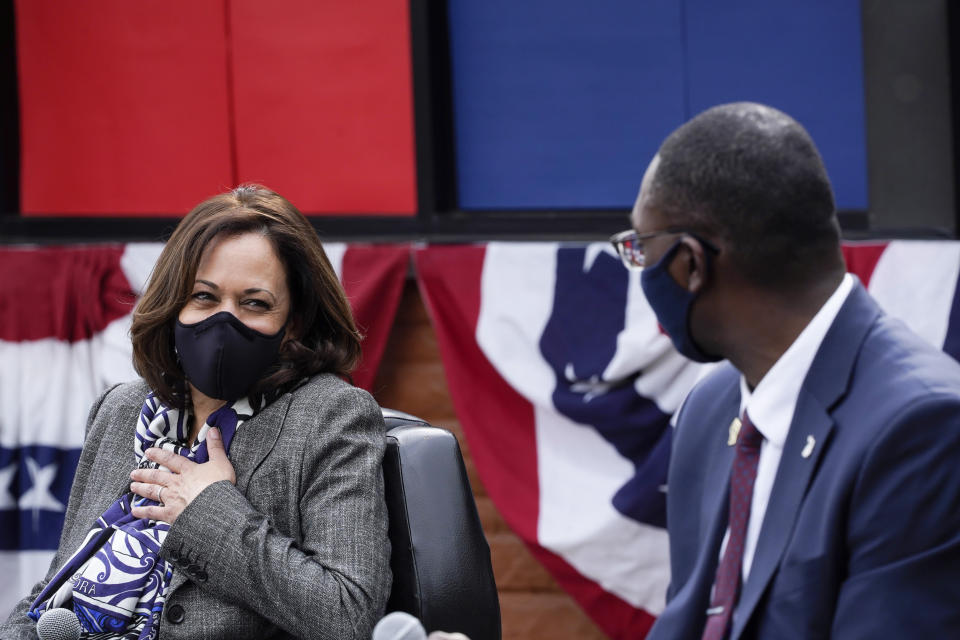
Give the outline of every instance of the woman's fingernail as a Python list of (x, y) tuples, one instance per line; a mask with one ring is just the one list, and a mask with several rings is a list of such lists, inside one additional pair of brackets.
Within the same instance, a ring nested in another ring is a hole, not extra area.
[(213, 428), (209, 429), (208, 436), (214, 439), (219, 439), (220, 436), (218, 428)]

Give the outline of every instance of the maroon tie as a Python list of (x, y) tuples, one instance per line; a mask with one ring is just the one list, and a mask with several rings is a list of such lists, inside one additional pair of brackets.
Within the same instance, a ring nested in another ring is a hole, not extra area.
[(763, 437), (744, 412), (736, 446), (736, 453), (731, 473), (729, 509), (729, 537), (716, 575), (711, 603), (707, 613), (707, 620), (701, 640), (721, 640), (727, 637), (733, 610), (736, 606), (741, 584), (741, 570), (747, 526), (749, 519), (754, 483), (756, 477), (760, 448)]

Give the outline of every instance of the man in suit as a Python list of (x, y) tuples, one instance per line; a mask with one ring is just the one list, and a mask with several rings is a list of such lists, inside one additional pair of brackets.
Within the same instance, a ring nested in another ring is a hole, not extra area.
[(926, 638), (960, 637), (960, 365), (885, 315), (844, 266), (831, 186), (819, 155), (807, 132), (788, 115), (757, 103), (715, 106), (670, 134), (647, 169), (631, 219), (633, 230), (613, 238), (626, 264), (640, 268), (644, 291), (661, 324), (682, 353), (698, 361), (728, 360), (692, 390), (677, 418), (668, 483), (668, 517), (672, 578), (665, 609), (648, 637), (655, 639)]

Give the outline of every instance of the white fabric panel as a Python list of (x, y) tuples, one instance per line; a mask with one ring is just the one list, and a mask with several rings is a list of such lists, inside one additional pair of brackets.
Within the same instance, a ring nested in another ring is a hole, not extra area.
[(343, 262), (347, 247), (347, 243), (323, 243), (324, 250), (338, 278), (342, 283), (343, 275)]
[[(476, 336), (479, 346), (501, 376), (534, 406), (539, 486), (538, 540), (542, 546), (560, 555), (583, 575), (629, 603), (655, 614), (662, 611), (669, 577), (667, 531), (636, 522), (620, 514), (612, 505), (613, 494), (635, 473), (632, 462), (619, 454), (594, 428), (573, 422), (553, 409), (552, 398), (556, 383), (555, 374), (538, 349), (539, 341), (552, 312), (556, 275), (557, 244), (489, 243), (486, 250), (481, 287), (482, 296)], [(686, 359), (671, 353), (669, 339), (659, 333), (654, 315), (643, 298), (635, 273), (631, 281), (627, 314), (628, 326), (618, 338), (618, 351), (605, 372), (607, 379), (623, 377), (641, 368), (664, 369), (639, 380), (637, 386), (672, 412), (685, 394), (676, 392), (675, 387), (691, 385), (698, 372)], [(587, 247), (583, 269), (588, 270), (606, 247), (599, 243)]]
[(55, 551), (0, 551), (0, 576), (2, 576), (2, 588), (0, 588), (0, 619), (5, 620), (19, 600), (29, 594), (33, 586), (45, 575), (54, 556)]
[(549, 407), (556, 382), (554, 372), (536, 349), (530, 349), (537, 345), (551, 314), (556, 277), (556, 252), (558, 245), (546, 243), (490, 243), (486, 250), (481, 286), (481, 302), (476, 334), (478, 345), (502, 377), (520, 394), (536, 405)]
[(614, 494), (634, 473), (633, 464), (621, 455), (593, 429), (576, 423), (550, 409), (537, 405), (535, 409), (540, 496), (538, 528), (538, 538), (541, 545), (559, 554), (582, 574), (629, 603), (656, 615), (663, 611), (669, 578), (669, 552), (667, 530), (637, 522), (622, 515), (611, 505)]
[(157, 260), (165, 244), (157, 242), (158, 243), (135, 243), (127, 244), (121, 257), (121, 267), (134, 293), (139, 296), (145, 288)]
[(941, 241), (892, 241), (883, 252), (870, 279), (868, 290), (886, 312), (901, 319), (917, 334), (938, 348), (942, 348), (947, 332), (950, 313), (960, 269), (960, 243)]
[[(65, 448), (80, 448), (83, 444), (85, 421), (92, 404), (102, 390), (104, 382), (94, 365), (95, 342), (87, 340), (74, 343), (53, 339), (18, 342), (0, 341), (0, 362), (5, 363), (0, 369), (0, 446), (14, 448), (26, 445), (41, 445)], [(70, 393), (50, 393), (50, 389), (67, 389)]]
[[(122, 268), (134, 292), (140, 295), (146, 285), (150, 275), (163, 247), (163, 243), (131, 243), (126, 246), (121, 261)], [(341, 278), (342, 272), (343, 258), (347, 250), (347, 244), (340, 242), (323, 243), (324, 249), (338, 277)]]

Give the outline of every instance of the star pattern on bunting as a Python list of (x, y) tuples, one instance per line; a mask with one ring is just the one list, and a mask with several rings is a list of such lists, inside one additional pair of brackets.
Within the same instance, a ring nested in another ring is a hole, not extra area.
[(25, 461), (32, 486), (19, 499), (19, 509), (24, 510), (32, 510), (34, 514), (34, 521), (37, 521), (40, 510), (64, 512), (67, 507), (52, 494), (51, 487), (56, 478), (59, 466), (55, 461), (42, 466), (35, 459), (27, 457)]
[(569, 384), (571, 392), (583, 394), (583, 402), (588, 403), (592, 400), (608, 393), (612, 390), (632, 383), (634, 376), (619, 379), (607, 380), (598, 375), (592, 375), (586, 379), (581, 379), (577, 377), (573, 363), (567, 363), (564, 369), (564, 377)]
[(619, 261), (619, 256), (609, 243), (591, 243), (585, 247), (584, 257), (582, 269), (585, 274), (592, 269), (597, 258), (602, 254), (606, 254)]

